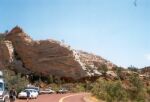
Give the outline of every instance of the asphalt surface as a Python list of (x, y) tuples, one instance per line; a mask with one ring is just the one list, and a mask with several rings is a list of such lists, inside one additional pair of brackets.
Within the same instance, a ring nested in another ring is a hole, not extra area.
[[(77, 94), (51, 94), (39, 95), (37, 99), (30, 99), (29, 102), (84, 102), (83, 97), (84, 97), (88, 94), (86, 93), (79, 93)], [(27, 100), (25, 99), (17, 99), (16, 102), (27, 102)]]

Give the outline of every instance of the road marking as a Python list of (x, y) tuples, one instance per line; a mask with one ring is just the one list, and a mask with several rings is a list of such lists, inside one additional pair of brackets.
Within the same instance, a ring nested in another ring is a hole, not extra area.
[(65, 96), (60, 99), (59, 102), (63, 102), (64, 100), (65, 99), (73, 96), (82, 95), (84, 93), (79, 93), (81, 94), (77, 94)]

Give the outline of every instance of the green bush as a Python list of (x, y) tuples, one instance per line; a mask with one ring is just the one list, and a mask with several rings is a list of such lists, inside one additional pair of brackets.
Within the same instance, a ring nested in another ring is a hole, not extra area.
[(116, 82), (101, 80), (100, 78), (94, 85), (92, 91), (93, 94), (99, 98), (107, 101), (108, 102), (119, 102), (121, 101), (124, 102), (122, 101), (126, 102), (127, 95), (125, 91), (121, 85), (121, 82), (117, 81)]
[(114, 67), (114, 69), (117, 75), (119, 80), (123, 80), (125, 78), (122, 74), (122, 71), (125, 70), (121, 67)]
[(54, 84), (50, 84), (49, 87), (50, 87), (54, 90), (59, 90), (60, 89), (60, 85), (53, 83)]
[(105, 89), (106, 81), (102, 80), (98, 79), (100, 80), (96, 80), (98, 81), (94, 83), (93, 86), (92, 90), (91, 90), (94, 96), (95, 96), (100, 99), (105, 100), (105, 98), (107, 94), (105, 90), (103, 89)]
[(85, 86), (85, 84), (83, 83), (77, 83), (79, 84), (75, 84), (74, 87), (71, 88), (71, 91), (74, 92), (85, 92), (86, 91)]
[(104, 64), (98, 67), (98, 71), (102, 73), (104, 75), (106, 75), (107, 70), (108, 72), (108, 67)]
[(133, 87), (135, 87), (137, 92), (139, 92), (143, 89), (144, 85), (142, 81), (137, 74), (134, 74), (130, 76), (129, 80)]
[(149, 94), (150, 97), (150, 87), (148, 87), (147, 89), (147, 93)]
[(110, 98), (108, 98), (109, 100), (109, 102), (116, 101), (116, 102), (121, 101), (126, 101), (127, 94), (126, 93), (121, 84), (121, 82), (117, 81), (119, 82), (108, 82), (107, 86), (106, 84), (106, 89), (105, 89), (107, 93)]
[(113, 81), (102, 79), (102, 78), (97, 80), (96, 82), (92, 83), (92, 88), (91, 93), (98, 98), (102, 100), (105, 100), (107, 102), (150, 102), (150, 87), (144, 86), (144, 85), (141, 79), (136, 75), (131, 75), (129, 79), (129, 83), (128, 84), (126, 83), (123, 84), (123, 81), (117, 80), (119, 81)]
[(19, 92), (24, 89), (27, 85), (28, 83), (29, 85), (29, 81), (24, 77), (20, 75), (22, 74), (17, 73), (19, 74), (17, 74), (12, 71), (8, 70), (4, 70), (3, 73), (4, 71), (4, 78), (8, 87), (8, 89), (11, 89), (13, 86), (15, 88), (17, 92)]
[(143, 102), (145, 100), (146, 96), (147, 92), (146, 94), (146, 88), (145, 90), (144, 84), (141, 79), (140, 79), (138, 75), (134, 74), (130, 76), (129, 81), (131, 84), (131, 88), (127, 90), (128, 94), (128, 96), (129, 96), (131, 100), (135, 100), (139, 102)]

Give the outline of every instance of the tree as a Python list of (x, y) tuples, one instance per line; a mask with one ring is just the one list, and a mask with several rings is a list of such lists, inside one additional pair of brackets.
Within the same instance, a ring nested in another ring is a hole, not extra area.
[(107, 66), (104, 64), (98, 67), (98, 71), (99, 71), (104, 75), (106, 75), (106, 73), (108, 70)]
[(130, 67), (129, 65), (128, 69), (131, 71), (138, 72), (138, 68), (135, 67), (131, 65)]
[(129, 96), (132, 100), (137, 100), (139, 102), (144, 102), (144, 101), (146, 97), (146, 93), (144, 88), (144, 84), (137, 74), (134, 74), (130, 76), (129, 80), (132, 86), (131, 85), (131, 89), (128, 90)]
[(120, 80), (124, 79), (125, 75), (124, 77), (122, 73), (123, 69), (122, 67), (116, 67), (114, 68), (115, 70), (117, 75)]
[(15, 87), (17, 92), (19, 92), (26, 87), (29, 83), (29, 82), (24, 75), (23, 78), (20, 73), (14, 74), (16, 73), (10, 70), (5, 70), (3, 71), (4, 73), (4, 77), (7, 85), (10, 90), (12, 87)]

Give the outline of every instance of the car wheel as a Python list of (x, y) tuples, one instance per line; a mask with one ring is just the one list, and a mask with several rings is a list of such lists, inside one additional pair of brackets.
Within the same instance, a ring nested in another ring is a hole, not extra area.
[(32, 94), (31, 97), (32, 100), (34, 98)]

